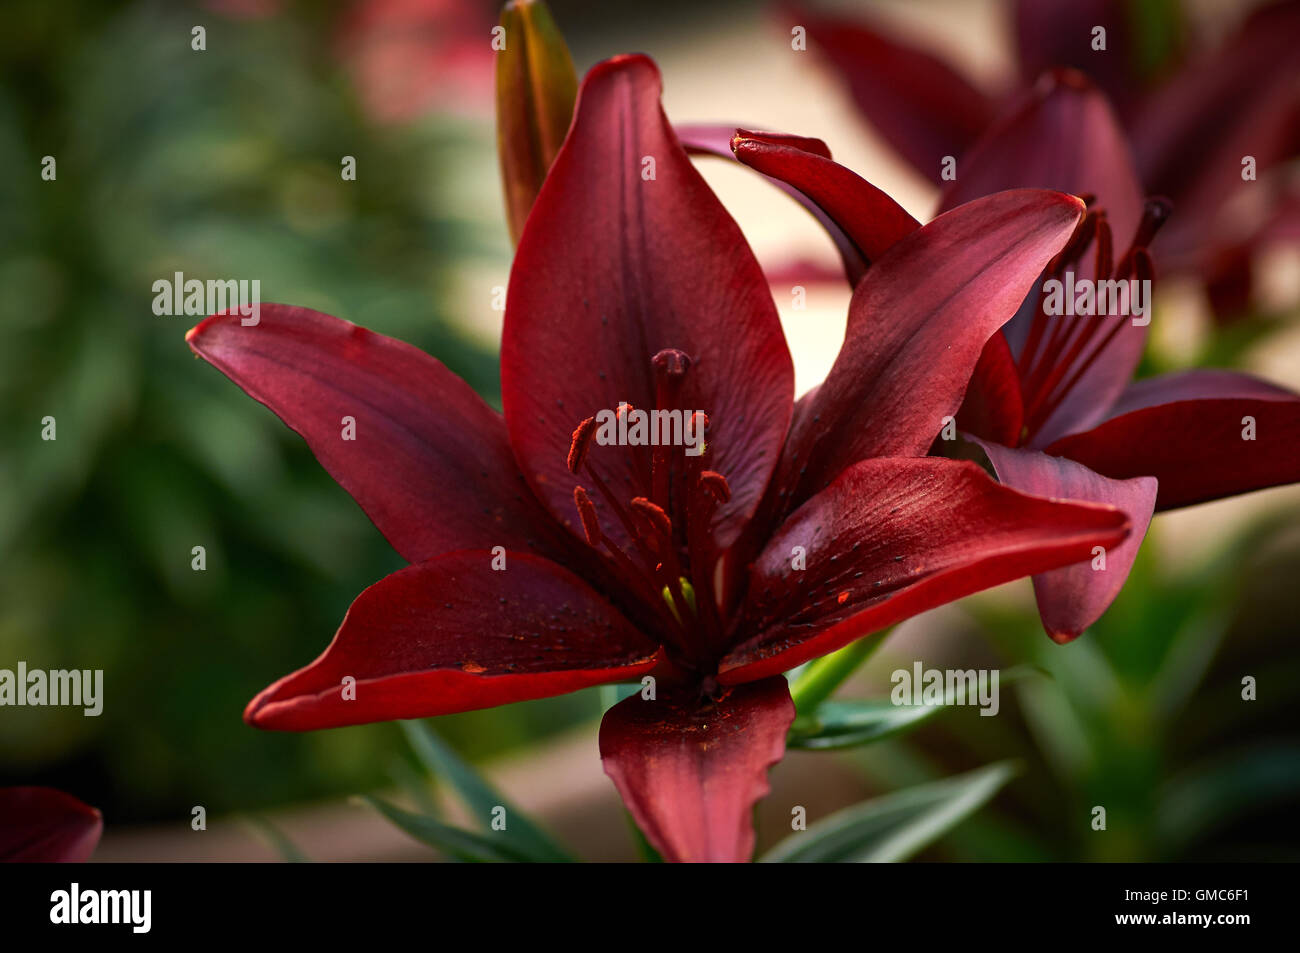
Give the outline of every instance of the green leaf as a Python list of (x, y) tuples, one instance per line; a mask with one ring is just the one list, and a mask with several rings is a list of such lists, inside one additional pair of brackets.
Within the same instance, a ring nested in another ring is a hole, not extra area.
[(394, 754), (389, 766), (389, 773), (398, 786), (414, 805), (420, 814), (430, 817), (438, 817), (441, 813), (434, 797), (429, 779), (410, 765), (405, 757)]
[(1158, 821), (1159, 834), (1170, 848), (1182, 848), (1244, 817), (1289, 803), (1294, 804), (1300, 796), (1300, 747), (1290, 742), (1261, 744), (1243, 751), (1236, 751), (1196, 765), (1167, 782), (1161, 793)]
[(291, 863), (309, 863), (310, 860), (279, 827), (263, 816), (254, 814), (247, 816), (246, 820), (280, 855), (282, 860)]
[(982, 807), (1012, 778), (1016, 771), (1010, 762), (1000, 762), (965, 774), (903, 790), (844, 809), (785, 839), (762, 858), (762, 862), (898, 862), (906, 859), (924, 848)]
[[(835, 750), (858, 746), (887, 738), (914, 728), (959, 701), (955, 692), (945, 697), (943, 703), (923, 705), (897, 705), (888, 699), (823, 701), (810, 715), (800, 715), (793, 724), (787, 743), (788, 747), (809, 750)], [(1046, 670), (1026, 664), (1006, 670), (999, 675), (999, 688), (1030, 675), (1047, 675)]]
[(817, 659), (804, 666), (798, 677), (793, 680), (789, 690), (799, 713), (812, 712), (869, 659), (892, 631), (892, 627), (860, 639), (828, 655)]
[(504, 836), (490, 836), (453, 827), (431, 818), (406, 811), (377, 797), (364, 795), (361, 800), (382, 814), (395, 825), (414, 838), (458, 860), (466, 862), (529, 862), (532, 858), (515, 851)]
[(416, 755), (431, 774), (450, 783), (473, 815), (487, 820), (497, 808), (505, 808), (508, 830), (503, 832), (516, 852), (533, 862), (568, 862), (574, 859), (520, 809), (509, 802), (448, 746), (423, 722), (423, 721), (411, 720), (400, 723)]
[(793, 723), (787, 743), (788, 748), (812, 750), (833, 750), (859, 746), (898, 734), (918, 725), (944, 709), (945, 705), (895, 705), (886, 700), (825, 701), (813, 716), (800, 717)]

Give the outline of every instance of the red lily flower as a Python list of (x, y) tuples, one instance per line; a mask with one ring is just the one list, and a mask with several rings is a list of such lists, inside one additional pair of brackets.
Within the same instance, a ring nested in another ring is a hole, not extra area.
[[(1104, 561), (1087, 562), (1035, 576), (1034, 584), (1043, 625), (1056, 641), (1068, 642), (1097, 620), (1115, 598), (1128, 575), (1153, 512), (1300, 480), (1300, 396), (1245, 374), (1224, 370), (1195, 370), (1132, 382), (1144, 348), (1148, 322), (1122, 314), (1088, 317), (1049, 316), (1042, 282), (1010, 322), (987, 341), (956, 422), (982, 446), (1000, 482), (1037, 495), (1112, 504), (1128, 513), (1133, 530), (1121, 546), (1105, 553)], [(1034, 186), (1094, 197), (1091, 210), (1042, 278), (1154, 279), (1149, 243), (1170, 212), (1163, 200), (1143, 201), (1123, 132), (1104, 95), (1077, 71), (1059, 70), (1049, 74), (969, 152), (962, 173), (942, 197), (941, 211), (955, 209), (977, 197), (1015, 187)], [(836, 226), (835, 240), (887, 245), (916, 229), (884, 195), (815, 151), (778, 145), (771, 137), (739, 136), (734, 141), (736, 158), (814, 198)], [(861, 270), (845, 266), (851, 281)]]
[(84, 862), (93, 853), (102, 832), (102, 817), (99, 811), (63, 792), (46, 787), (0, 787), (0, 862)]
[[(985, 90), (938, 57), (862, 22), (791, 8), (785, 18), (806, 26), (809, 37), (844, 79), (855, 104), (888, 142), (926, 178), (938, 183), (944, 156), (958, 158), (958, 180), (969, 174), (968, 155), (993, 124), (1005, 121), (1047, 70), (1069, 68), (1086, 73), (1116, 104), (1147, 192), (1168, 196), (1180, 213), (1162, 233), (1156, 247), (1164, 268), (1204, 279), (1213, 304), (1227, 315), (1242, 308), (1249, 297), (1249, 252), (1278, 232), (1272, 211), (1277, 199), (1234, 209), (1230, 200), (1241, 191), (1243, 157), (1254, 156), (1261, 181), (1248, 186), (1280, 196), (1287, 189), (1280, 168), (1300, 150), (1294, 127), (1300, 100), (1293, 79), (1300, 62), (1300, 1), (1283, 0), (1258, 8), (1218, 46), (1169, 58), (1174, 68), (1152, 73), (1141, 66), (1134, 4), (1116, 0), (1016, 0), (1011, 10), (1018, 77), (1010, 88)], [(1106, 29), (1107, 49), (1093, 50), (1094, 28)]]
[[(750, 808), (767, 789), (766, 770), (781, 757), (794, 710), (782, 672), (934, 606), (1014, 578), (1063, 566), (1124, 539), (1128, 518), (1112, 507), (1049, 501), (1000, 486), (971, 463), (924, 457), (946, 414), (953, 414), (985, 342), (1015, 309), (1081, 219), (1082, 202), (1061, 193), (1028, 190), (983, 197), (915, 231), (875, 262), (855, 295), (844, 353), (825, 384), (801, 401), (795, 426), (791, 361), (767, 284), (736, 224), (696, 172), (659, 106), (659, 71), (645, 56), (622, 56), (596, 65), (581, 84), (573, 126), (528, 216), (511, 273), (501, 359), (504, 416), (498, 415), (440, 363), (405, 344), (306, 309), (264, 305), (260, 325), (243, 328), (237, 315), (210, 316), (187, 335), (190, 346), (304, 436), (316, 455), (411, 565), (368, 588), (354, 601), (333, 642), (314, 663), (267, 688), (247, 706), (246, 720), (257, 727), (297, 730), (445, 714), (653, 676), (655, 685), (607, 711), (599, 736), (605, 767), (649, 841), (669, 860), (745, 860), (754, 847)], [(605, 445), (596, 440), (594, 414), (629, 407), (707, 415), (707, 447), (700, 457), (675, 447)], [(355, 418), (355, 441), (339, 439), (343, 416)]]

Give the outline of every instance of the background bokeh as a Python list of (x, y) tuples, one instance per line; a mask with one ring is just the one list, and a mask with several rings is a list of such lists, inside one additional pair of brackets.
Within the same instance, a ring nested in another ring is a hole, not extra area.
[[(297, 735), (256, 732), (239, 718), (252, 694), (322, 651), (355, 594), (403, 563), (293, 433), (189, 351), (182, 338), (196, 318), (152, 314), (152, 282), (169, 276), (260, 278), (262, 299), (309, 306), (409, 341), (438, 357), (494, 403), (498, 395), (493, 287), (506, 284), (510, 258), (494, 150), (490, 30), (496, 4), (456, 0), (141, 2), (8, 0), (0, 42), (0, 667), (104, 669), (106, 702), (99, 718), (60, 708), (0, 709), (0, 783), (60, 786), (105, 812), (104, 857), (206, 857), (186, 839), (193, 804), (217, 818), (271, 811), (316, 856), (405, 856), (379, 828), (333, 806), (341, 796), (391, 785), (412, 769), (404, 739), (392, 724)], [(1300, 574), (1300, 494), (1287, 487), (1159, 518), (1121, 600), (1087, 637), (1061, 649), (1039, 630), (1027, 581), (907, 623), (847, 691), (885, 695), (891, 669), (921, 656), (933, 667), (1034, 662), (1051, 673), (1008, 690), (999, 719), (958, 710), (911, 737), (847, 755), (795, 754), (776, 771), (776, 801), (788, 790), (826, 808), (1009, 756), (1021, 759), (1026, 771), (993, 806), (926, 854), (932, 858), (1034, 859), (1294, 858), (1300, 850), (1292, 815), (1300, 788), (1300, 662), (1295, 591)], [(725, 120), (823, 137), (838, 157), (924, 218), (936, 194), (882, 145), (814, 55), (790, 56), (787, 30), (765, 4), (559, 0), (551, 5), (580, 70), (612, 53), (643, 49), (661, 61), (668, 113), (677, 121)], [(537, 806), (589, 856), (626, 856), (615, 793), (600, 775), (593, 735), (603, 696), (591, 692), (438, 720), (437, 729), (472, 760), (497, 764), (517, 800)], [(1150, 371), (1200, 362), (1237, 364), (1300, 388), (1300, 320), (1291, 306), (1217, 328), (1193, 288), (1162, 285)], [(830, 245), (807, 216), (747, 172), (704, 162), (706, 172), (766, 264), (833, 259)], [(899, 29), (940, 45), (980, 76), (1006, 69), (1005, 9), (995, 1), (873, 5)], [(828, 369), (843, 331), (846, 288), (813, 288), (808, 310), (783, 315), (803, 390)], [(1087, 808), (1110, 804), (1112, 837), (1089, 837)], [(1282, 296), (1296, 285), (1294, 256), (1270, 263)], [(226, 856), (263, 856), (254, 842), (231, 833)], [(1241, 676), (1259, 679), (1259, 701), (1239, 701)], [(789, 809), (777, 804), (762, 835), (769, 843)], [(340, 158), (357, 157), (357, 181), (340, 180)], [(207, 571), (191, 571), (192, 546), (206, 547)], [(39, 439), (44, 416), (57, 418), (57, 441)], [(57, 180), (39, 178), (44, 155), (57, 158)], [(206, 51), (191, 50), (193, 26), (206, 27)]]

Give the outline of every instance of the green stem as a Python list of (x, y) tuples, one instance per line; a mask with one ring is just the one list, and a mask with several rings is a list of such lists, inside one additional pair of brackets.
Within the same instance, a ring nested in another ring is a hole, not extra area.
[(800, 715), (810, 714), (862, 665), (873, 654), (889, 633), (889, 629), (861, 639), (837, 651), (810, 663), (803, 673), (791, 687), (791, 694)]

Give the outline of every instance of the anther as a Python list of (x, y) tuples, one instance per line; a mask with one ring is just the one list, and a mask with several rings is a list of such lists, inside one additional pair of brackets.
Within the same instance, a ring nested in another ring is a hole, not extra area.
[(638, 514), (650, 524), (656, 532), (660, 533), (670, 541), (672, 537), (672, 525), (671, 520), (665, 510), (645, 497), (636, 497), (631, 500), (629, 505), (634, 512)]
[(587, 542), (594, 547), (598, 546), (603, 538), (603, 534), (601, 529), (593, 502), (583, 487), (575, 485), (574, 492), (574, 499), (583, 527)]
[(1133, 248), (1141, 248), (1148, 247), (1159, 230), (1168, 219), (1172, 210), (1172, 204), (1169, 200), (1162, 197), (1147, 198), (1144, 204), (1143, 214), (1135, 235), (1133, 243)]
[(725, 477), (720, 473), (710, 470), (702, 470), (699, 475), (700, 482), (706, 491), (720, 504), (726, 504), (731, 499), (731, 490)]
[(573, 432), (571, 444), (567, 458), (568, 469), (576, 476), (585, 461), (592, 438), (596, 429), (596, 417), (589, 417), (582, 421)]

